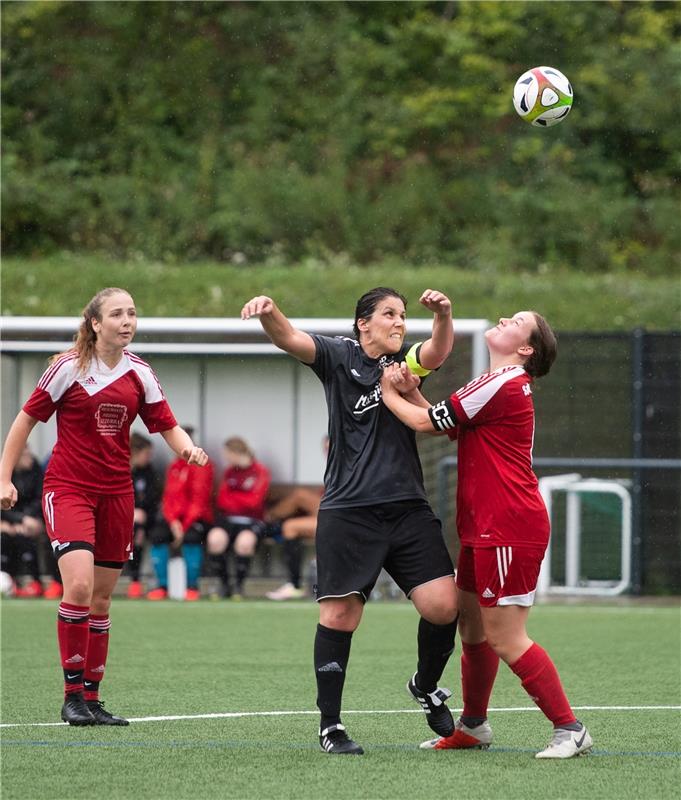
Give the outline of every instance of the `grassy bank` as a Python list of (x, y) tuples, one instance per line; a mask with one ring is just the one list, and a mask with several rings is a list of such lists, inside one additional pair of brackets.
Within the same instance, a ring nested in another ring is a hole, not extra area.
[(640, 273), (590, 274), (570, 272), (543, 274), (505, 274), (481, 271), (473, 272), (442, 265), (414, 268), (406, 264), (387, 263), (363, 268), (341, 263), (332, 265), (309, 262), (295, 267), (203, 263), (182, 265), (110, 260), (104, 256), (62, 254), (34, 260), (3, 258), (1, 307), (3, 315), (78, 315), (86, 301), (102, 287), (112, 285), (127, 288), (134, 296), (141, 314), (149, 316), (237, 316), (244, 301), (256, 294), (271, 294), (289, 316), (347, 317), (352, 315), (357, 297), (375, 285), (393, 286), (408, 296), (413, 316), (423, 316), (416, 300), (424, 288), (439, 288), (452, 298), (457, 318), (495, 318), (530, 306), (544, 313), (558, 330), (616, 331), (642, 327), (652, 330), (678, 329), (681, 323), (681, 287), (676, 269), (666, 276), (650, 277)]

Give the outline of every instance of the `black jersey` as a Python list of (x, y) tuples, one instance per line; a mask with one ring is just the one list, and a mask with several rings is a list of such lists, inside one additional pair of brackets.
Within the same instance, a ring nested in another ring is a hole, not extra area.
[(364, 506), (410, 499), (426, 499), (421, 466), (414, 432), (398, 420), (382, 403), (380, 380), (383, 367), (404, 360), (411, 346), (405, 344), (398, 353), (374, 359), (367, 356), (357, 341), (349, 338), (312, 335), (316, 346), (315, 360), (310, 366), (323, 383), (327, 402), (330, 445), (324, 481), (325, 489), (320, 508), (325, 509)]

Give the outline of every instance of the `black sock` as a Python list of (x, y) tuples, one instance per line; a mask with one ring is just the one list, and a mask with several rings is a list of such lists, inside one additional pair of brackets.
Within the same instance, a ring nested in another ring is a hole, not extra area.
[(418, 630), (418, 662), (416, 680), (416, 685), (421, 691), (429, 693), (435, 690), (438, 682), (454, 649), (458, 616), (453, 622), (446, 625), (435, 625), (421, 617)]
[(300, 588), (301, 570), (301, 562), (302, 548), (300, 539), (285, 539), (283, 545), (286, 562), (291, 582), (295, 588)]
[(238, 594), (242, 593), (243, 584), (249, 573), (252, 559), (250, 556), (240, 556), (235, 556), (236, 568), (236, 590)]
[(228, 596), (231, 592), (229, 583), (228, 564), (228, 559), (227, 552), (219, 554), (208, 554), (205, 564), (206, 571), (210, 577), (215, 577), (219, 578), (223, 592)]
[(347, 665), (350, 652), (352, 633), (328, 628), (318, 623), (314, 646), (314, 663), (317, 686), (317, 705), (321, 713), (320, 730), (325, 730), (328, 726), (340, 723), (341, 703)]

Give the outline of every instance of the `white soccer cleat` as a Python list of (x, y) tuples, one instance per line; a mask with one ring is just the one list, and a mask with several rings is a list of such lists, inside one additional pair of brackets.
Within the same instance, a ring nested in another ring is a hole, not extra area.
[(278, 601), (282, 601), (296, 599), (300, 599), (305, 596), (305, 592), (302, 588), (297, 588), (291, 583), (286, 583), (277, 589), (266, 593), (266, 597), (271, 600)]
[(493, 739), (492, 729), (487, 720), (477, 726), (469, 729), (460, 719), (455, 722), (455, 732), (447, 737), (439, 737), (420, 743), (420, 749), (433, 749), (437, 750), (456, 749), (488, 749)]
[(535, 755), (535, 758), (544, 759), (566, 759), (590, 752), (593, 745), (592, 738), (583, 723), (578, 731), (559, 727), (554, 729), (553, 737), (547, 747)]

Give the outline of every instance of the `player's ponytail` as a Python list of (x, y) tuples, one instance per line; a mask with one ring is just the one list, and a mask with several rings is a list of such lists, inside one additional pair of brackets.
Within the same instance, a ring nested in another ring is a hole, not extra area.
[(95, 353), (96, 335), (92, 325), (93, 318), (101, 322), (101, 308), (104, 300), (113, 294), (120, 293), (128, 294), (126, 290), (109, 286), (97, 293), (84, 308), (82, 313), (83, 319), (80, 324), (78, 331), (74, 338), (74, 346), (69, 350), (53, 355), (50, 359), (50, 363), (52, 363), (67, 353), (77, 353), (77, 360), (78, 371), (81, 375), (86, 372)]

